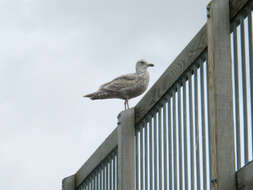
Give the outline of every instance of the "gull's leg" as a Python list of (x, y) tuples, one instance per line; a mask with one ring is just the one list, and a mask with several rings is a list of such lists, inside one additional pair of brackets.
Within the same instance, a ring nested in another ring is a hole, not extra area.
[(126, 109), (127, 99), (126, 101), (125, 99), (124, 103), (125, 111)]
[(129, 109), (129, 105), (128, 100), (127, 98), (126, 101), (128, 109)]

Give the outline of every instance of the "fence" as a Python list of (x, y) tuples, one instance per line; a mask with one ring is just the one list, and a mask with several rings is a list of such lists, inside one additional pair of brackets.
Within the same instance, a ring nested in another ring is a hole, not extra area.
[(63, 190), (123, 190), (127, 189), (146, 190), (199, 190), (214, 190), (253, 189), (253, 129), (253, 95), (252, 20), (253, 0), (213, 0), (207, 7), (207, 13), (208, 21), (168, 68), (154, 85), (134, 108), (123, 112), (119, 116), (118, 126), (82, 167), (73, 175), (63, 180)]

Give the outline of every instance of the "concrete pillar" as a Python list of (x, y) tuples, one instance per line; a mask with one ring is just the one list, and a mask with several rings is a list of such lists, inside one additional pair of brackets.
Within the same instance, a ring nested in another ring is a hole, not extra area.
[(62, 190), (75, 190), (75, 175), (74, 175), (67, 177), (62, 180)]
[(118, 117), (118, 122), (119, 120), (118, 127), (118, 184), (119, 190), (134, 190), (135, 188), (135, 155), (135, 145), (134, 147), (135, 141), (135, 118), (134, 109), (128, 109), (128, 110), (121, 112)]
[(209, 114), (210, 120), (211, 142), (211, 166), (212, 190), (235, 190), (235, 179), (234, 156), (234, 143), (233, 141), (234, 137), (233, 130), (234, 132), (233, 123), (233, 108), (232, 106), (233, 102), (232, 79), (231, 47), (230, 40), (230, 23), (229, 0), (213, 0), (207, 9), (211, 10), (208, 14), (208, 67), (208, 78), (209, 100)]

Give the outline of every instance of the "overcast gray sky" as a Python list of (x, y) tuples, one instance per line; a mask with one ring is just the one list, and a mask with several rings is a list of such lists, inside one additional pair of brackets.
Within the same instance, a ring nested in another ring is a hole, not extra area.
[[(134, 72), (135, 64), (138, 59), (144, 59), (156, 65), (151, 70), (150, 87), (154, 83), (180, 52), (206, 22), (206, 6), (209, 0), (183, 0), (177, 1), (145, 0), (109, 0), (105, 1), (91, 0), (0, 0), (0, 86), (1, 90), (0, 97), (0, 189), (17, 190), (27, 190), (36, 188), (38, 190), (61, 189), (61, 179), (75, 173), (116, 126), (118, 113), (124, 108), (123, 101), (117, 100), (92, 101), (82, 98), (82, 95), (95, 91), (99, 85), (112, 79), (121, 74)], [(130, 106), (134, 106), (139, 101), (141, 97), (130, 101)]]

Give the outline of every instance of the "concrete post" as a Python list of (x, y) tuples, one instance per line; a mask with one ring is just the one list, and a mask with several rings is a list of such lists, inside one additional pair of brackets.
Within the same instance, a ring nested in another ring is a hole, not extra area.
[(62, 190), (75, 190), (75, 175), (74, 175), (67, 177), (62, 180)]
[(208, 75), (209, 103), (209, 110), (211, 138), (211, 166), (212, 190), (235, 190), (236, 186), (235, 185), (234, 150), (233, 117), (233, 109), (232, 105), (233, 101), (232, 80), (231, 47), (230, 40), (230, 23), (229, 0), (213, 0), (207, 9), (211, 10), (208, 14)]
[(135, 160), (134, 162), (135, 156), (134, 158), (135, 151), (134, 147), (135, 141), (135, 118), (134, 109), (128, 109), (128, 110), (121, 112), (118, 117), (119, 122), (118, 125), (118, 184), (119, 190), (134, 190), (135, 188)]

